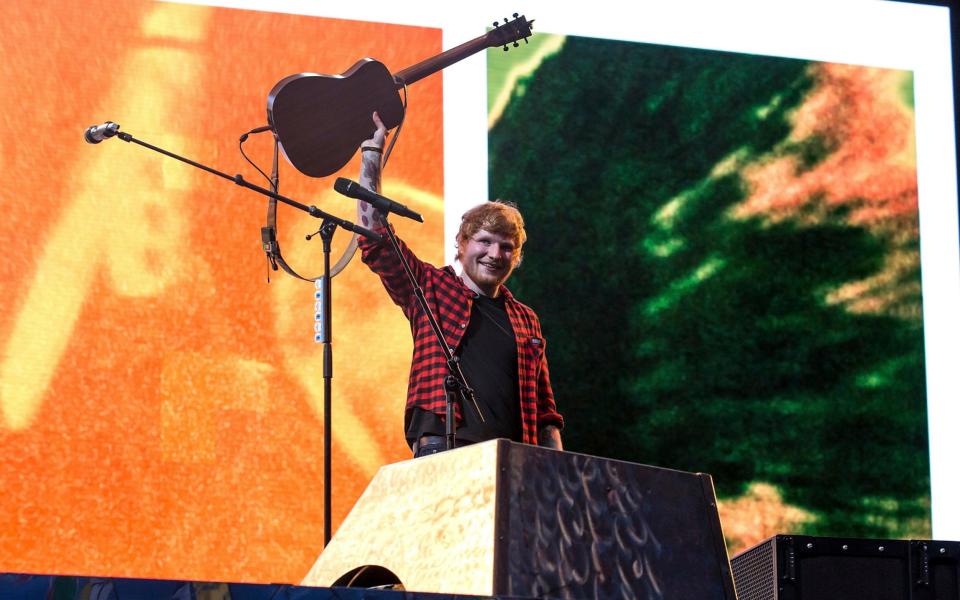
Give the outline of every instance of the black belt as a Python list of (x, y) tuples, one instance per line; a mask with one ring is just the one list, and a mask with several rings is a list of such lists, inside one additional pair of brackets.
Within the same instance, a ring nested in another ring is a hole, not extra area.
[(421, 447), (438, 443), (443, 445), (446, 450), (446, 440), (445, 436), (424, 435), (414, 442), (412, 448), (413, 453), (416, 454)]
[[(412, 450), (415, 455), (421, 447), (435, 444), (442, 444), (445, 450), (446, 448), (446, 436), (424, 435), (414, 442), (412, 446)], [(461, 440), (457, 437), (455, 447), (462, 447), (473, 444), (473, 441), (465, 440)]]

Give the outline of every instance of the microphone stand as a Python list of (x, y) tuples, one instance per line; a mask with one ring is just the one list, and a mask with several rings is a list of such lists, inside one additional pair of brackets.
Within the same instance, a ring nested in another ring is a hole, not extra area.
[(427, 302), (424, 294), (400, 248), (396, 235), (387, 222), (387, 216), (381, 211), (376, 209), (375, 214), (383, 226), (394, 250), (409, 280), (420, 307), (427, 318), (432, 330), (438, 341), (444, 355), (449, 373), (444, 380), (446, 400), (445, 416), (446, 436), (446, 450), (454, 449), (456, 431), (454, 403), (458, 394), (462, 408), (466, 400), (471, 402), (482, 422), (486, 422), (477, 403), (473, 389), (469, 386), (461, 369), (459, 357), (455, 356), (444, 338), (440, 326)]
[(323, 243), (324, 265), (322, 298), (323, 306), (321, 327), (323, 348), (324, 412), (324, 548), (329, 543), (331, 524), (331, 403), (332, 357), (331, 338), (332, 304), (330, 266), (330, 247), (333, 234), (338, 226), (349, 231), (357, 233), (378, 241), (383, 240), (377, 233), (325, 212), (312, 205), (306, 205), (277, 193), (278, 185), (277, 160), (274, 156), (274, 171), (271, 178), (272, 191), (248, 182), (239, 174), (232, 176), (135, 138), (127, 132), (118, 131), (116, 136), (126, 142), (134, 143), (231, 181), (240, 186), (277, 200), (307, 213), (316, 218), (323, 219), (319, 232)]
[(330, 257), (331, 241), (337, 225), (324, 219), (319, 230), (322, 242), (324, 262), (323, 274), (321, 279), (322, 287), (322, 300), (323, 304), (321, 324), (321, 340), (323, 348), (323, 385), (324, 407), (324, 549), (330, 540), (331, 522), (331, 479), (332, 425), (331, 417), (332, 373), (333, 368), (332, 357), (331, 333), (332, 317), (332, 297), (330, 267)]

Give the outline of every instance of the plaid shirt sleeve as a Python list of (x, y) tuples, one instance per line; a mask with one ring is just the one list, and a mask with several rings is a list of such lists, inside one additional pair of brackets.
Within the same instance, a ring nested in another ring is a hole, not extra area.
[[(362, 259), (381, 280), (390, 297), (403, 311), (411, 325), (414, 348), (408, 387), (406, 410), (416, 407), (443, 416), (446, 409), (444, 381), (448, 371), (445, 354), (416, 298), (412, 287), (389, 241), (374, 242), (361, 238), (359, 243), (362, 253)], [(458, 347), (466, 328), (472, 304), (470, 298), (472, 294), (451, 270), (437, 268), (418, 259), (402, 240), (398, 240), (401, 252), (406, 259), (440, 327), (446, 342), (453, 351)], [(460, 407), (456, 404), (456, 419), (461, 420)]]
[[(378, 242), (363, 236), (359, 236), (358, 245), (361, 250), (361, 259), (373, 272), (379, 276), (392, 301), (404, 310), (404, 314), (411, 320), (410, 309), (418, 309), (413, 289), (395, 252), (386, 236), (385, 228), (380, 225), (373, 230), (382, 235), (384, 240)], [(421, 261), (413, 254), (402, 240), (397, 238), (402, 253), (418, 282), (422, 287), (423, 272), (429, 265)]]
[(503, 291), (507, 296), (507, 308), (517, 341), (518, 349), (518, 369), (523, 437), (524, 443), (538, 444), (538, 431), (549, 424), (562, 430), (564, 423), (563, 418), (557, 411), (549, 375), (549, 370), (546, 357), (546, 341), (541, 332), (539, 319), (532, 309), (514, 299), (512, 294), (504, 287)]

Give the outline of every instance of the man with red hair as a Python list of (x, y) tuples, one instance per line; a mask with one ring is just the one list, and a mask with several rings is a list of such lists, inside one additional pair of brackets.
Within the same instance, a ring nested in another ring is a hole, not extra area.
[[(439, 268), (419, 260), (401, 240), (400, 247), (443, 331), (447, 343), (458, 358), (468, 384), (474, 389), (482, 420), (472, 405), (457, 406), (457, 446), (498, 438), (562, 449), (561, 432), (564, 418), (556, 411), (539, 320), (533, 310), (516, 300), (504, 284), (521, 260), (526, 235), (522, 216), (513, 204), (489, 201), (466, 211), (457, 236), (457, 258), (464, 270), (458, 275), (452, 267)], [(405, 433), (416, 458), (445, 450), (444, 432), (446, 360), (425, 315), (420, 308), (403, 268), (388, 241), (376, 242), (359, 238), (363, 261), (379, 276), (392, 300), (402, 308), (412, 327), (414, 345), (405, 415)], [(375, 112), (373, 116), (377, 129), (373, 137), (362, 144), (360, 185), (379, 193), (382, 151), (387, 131)], [(359, 219), (364, 226), (382, 229), (373, 207), (361, 201), (358, 205)]]

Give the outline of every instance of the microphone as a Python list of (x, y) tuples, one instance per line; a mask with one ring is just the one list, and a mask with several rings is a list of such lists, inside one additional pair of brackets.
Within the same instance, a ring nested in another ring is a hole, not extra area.
[(351, 180), (341, 177), (336, 180), (334, 187), (335, 191), (343, 195), (364, 201), (369, 203), (379, 210), (386, 213), (393, 213), (422, 223), (423, 219), (421, 215), (400, 204), (367, 189), (361, 186), (357, 183)]
[(103, 124), (92, 126), (87, 129), (84, 134), (84, 138), (87, 143), (93, 144), (97, 144), (106, 139), (115, 136), (119, 131), (120, 125), (109, 121)]

